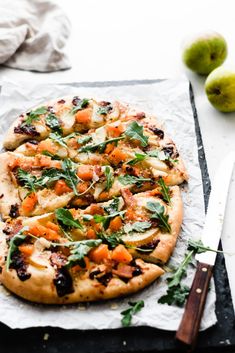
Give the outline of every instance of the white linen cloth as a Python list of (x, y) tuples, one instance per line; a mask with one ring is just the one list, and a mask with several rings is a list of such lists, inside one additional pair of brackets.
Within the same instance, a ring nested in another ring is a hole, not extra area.
[(0, 63), (12, 68), (16, 68), (24, 70), (31, 70), (43, 72), (53, 71), (70, 68), (70, 63), (64, 51), (65, 46), (70, 33), (70, 24), (68, 19), (65, 14), (59, 6), (50, 0), (0, 0)]

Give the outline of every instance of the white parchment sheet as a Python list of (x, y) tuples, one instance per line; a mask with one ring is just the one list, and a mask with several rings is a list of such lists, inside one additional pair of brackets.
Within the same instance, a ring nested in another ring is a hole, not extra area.
[[(78, 87), (74, 84), (45, 84), (23, 83), (19, 84), (8, 82), (2, 82), (2, 89), (0, 97), (0, 140), (1, 140), (10, 123), (23, 111), (32, 107), (37, 104), (42, 104), (53, 98), (69, 95), (77, 95), (83, 97), (92, 97), (103, 100), (119, 100), (127, 102), (147, 112), (153, 113), (164, 123), (166, 131), (172, 136), (186, 164), (190, 177), (188, 186), (183, 193), (184, 209), (184, 218), (182, 231), (173, 255), (168, 266), (177, 266), (184, 256), (188, 237), (199, 239), (204, 220), (204, 202), (203, 198), (201, 174), (198, 162), (198, 155), (193, 115), (189, 97), (189, 82), (185, 79), (160, 81), (156, 83), (139, 84), (131, 85), (126, 84), (120, 85), (100, 86), (85, 85)], [(40, 326), (54, 326), (66, 329), (101, 329), (121, 327), (121, 311), (128, 307), (128, 301), (144, 300), (145, 304), (144, 308), (133, 317), (132, 326), (139, 326), (145, 325), (168, 330), (176, 330), (180, 322), (184, 309), (173, 306), (158, 304), (158, 299), (167, 291), (166, 274), (154, 283), (139, 293), (127, 298), (113, 300), (105, 302), (60, 306), (35, 305), (17, 298), (0, 286), (0, 321), (13, 328), (22, 328)], [(212, 282), (201, 325), (202, 331), (216, 323), (215, 308), (215, 294), (214, 283)], [(190, 287), (195, 269), (191, 265), (185, 283)]]

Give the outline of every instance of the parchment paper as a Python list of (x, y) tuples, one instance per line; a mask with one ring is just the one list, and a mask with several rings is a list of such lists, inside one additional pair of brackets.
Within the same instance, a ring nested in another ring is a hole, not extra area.
[[(189, 98), (189, 82), (185, 79), (181, 80), (167, 80), (156, 83), (139, 84), (131, 85), (127, 83), (122, 85), (117, 84), (109, 85), (102, 83), (92, 87), (92, 84), (85, 84), (79, 87), (74, 84), (45, 84), (37, 85), (28, 82), (19, 84), (8, 82), (2, 82), (2, 89), (0, 99), (0, 140), (1, 140), (10, 123), (23, 111), (32, 107), (36, 104), (44, 103), (49, 99), (69, 95), (78, 95), (82, 97), (92, 97), (104, 100), (115, 99), (128, 102), (132, 105), (137, 106), (144, 111), (155, 114), (164, 124), (167, 132), (172, 136), (186, 164), (190, 177), (188, 185), (183, 188), (184, 216), (182, 231), (173, 255), (168, 265), (177, 267), (184, 257), (188, 237), (199, 239), (204, 220), (204, 205), (201, 174), (198, 162), (198, 156), (193, 114)], [(39, 326), (52, 326), (67, 329), (101, 329), (121, 327), (121, 311), (128, 307), (128, 301), (144, 300), (145, 306), (138, 314), (133, 317), (132, 326), (139, 326), (145, 325), (167, 330), (177, 330), (183, 313), (183, 308), (158, 304), (158, 299), (167, 291), (166, 280), (168, 273), (147, 288), (137, 294), (127, 298), (105, 302), (60, 306), (35, 305), (17, 298), (0, 286), (0, 321), (13, 328), (23, 328)], [(201, 325), (201, 331), (216, 323), (215, 308), (215, 289), (212, 281)], [(190, 287), (195, 267), (191, 264), (185, 283)]]

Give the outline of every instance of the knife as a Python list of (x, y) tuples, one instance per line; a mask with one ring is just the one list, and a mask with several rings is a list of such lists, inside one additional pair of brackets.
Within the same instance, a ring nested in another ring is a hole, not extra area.
[[(176, 334), (176, 339), (186, 345), (193, 348), (195, 345), (205, 304), (209, 285), (216, 257), (216, 252), (206, 251), (206, 252), (195, 255), (197, 262), (197, 266), (195, 275), (180, 325)], [(207, 213), (201, 239), (204, 246), (213, 249), (217, 249), (218, 247), (222, 231), (224, 217), (228, 192), (235, 160), (235, 152), (232, 152), (222, 161), (215, 176), (211, 191)]]

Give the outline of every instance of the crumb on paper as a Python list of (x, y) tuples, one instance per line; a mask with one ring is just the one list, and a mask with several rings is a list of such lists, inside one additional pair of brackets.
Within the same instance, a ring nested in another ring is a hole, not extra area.
[(86, 309), (86, 306), (82, 304), (79, 304), (78, 306), (78, 310), (83, 311), (87, 310)]
[(115, 310), (120, 306), (116, 303), (112, 303), (110, 306), (110, 309)]
[(43, 337), (43, 340), (46, 341), (49, 339), (49, 333), (45, 333)]

